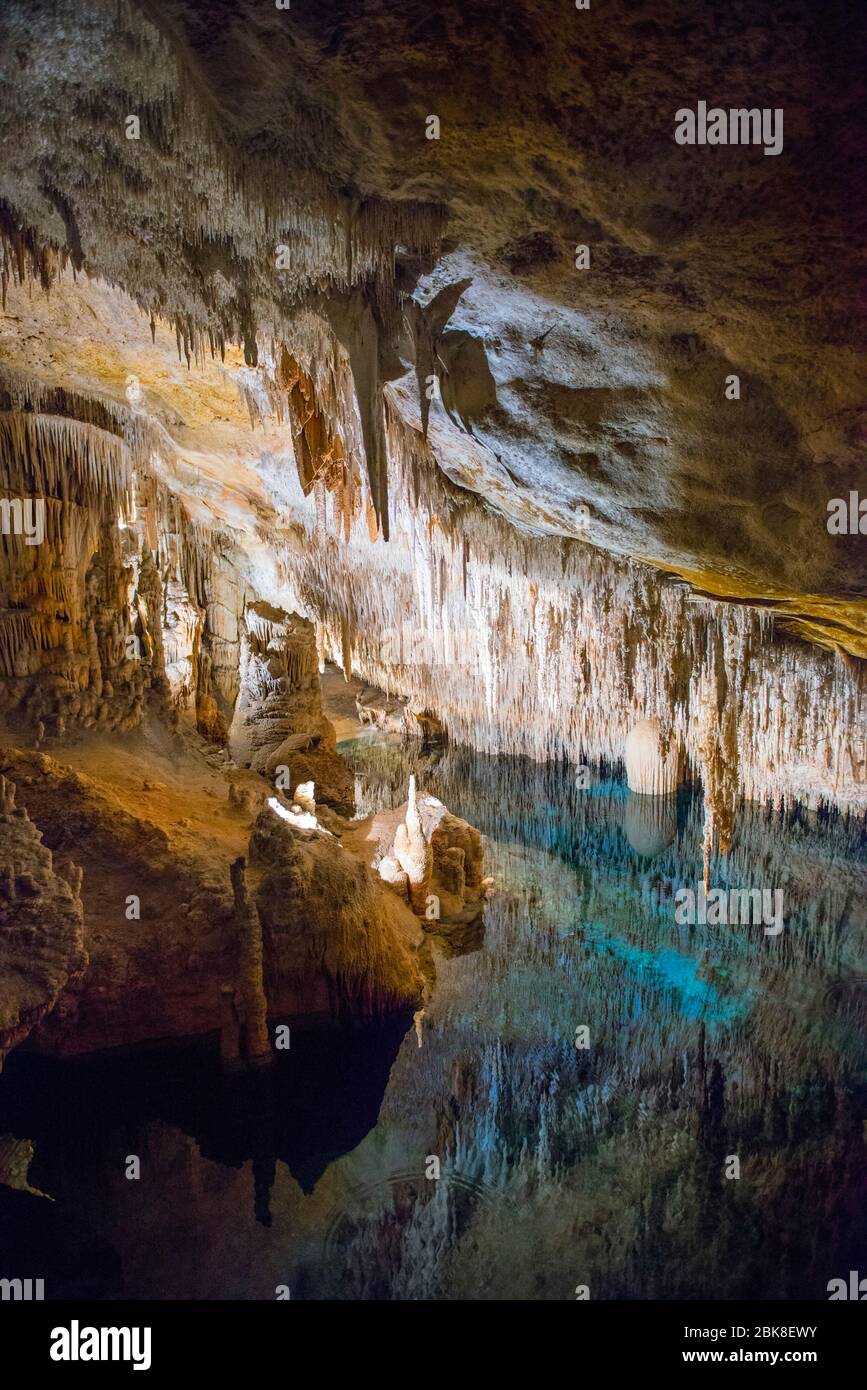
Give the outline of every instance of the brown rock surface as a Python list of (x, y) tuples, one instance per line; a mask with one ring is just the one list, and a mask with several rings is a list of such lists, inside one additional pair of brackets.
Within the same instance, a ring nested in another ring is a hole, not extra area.
[(68, 881), (57, 872), (54, 857), (42, 842), (42, 836), (23, 807), (16, 807), (15, 785), (0, 774), (0, 1068), (6, 1053), (25, 1039), (32, 1029), (55, 1007), (65, 987), (85, 970), (88, 962), (82, 922), (81, 873), (70, 865)]
[[(272, 790), (255, 774), (216, 770), (196, 734), (173, 735), (151, 722), (120, 742), (90, 733), (65, 744), (63, 762), (43, 753), (0, 748), (0, 775), (17, 778), (24, 809), (3, 815), (5, 888), (0, 913), (4, 1050), (18, 1042), (59, 1002), (33, 1039), (40, 1049), (63, 1055), (220, 1030), (223, 1024), (222, 985), (236, 987), (249, 1057), (262, 1054), (264, 1019), (254, 1008), (255, 944), (240, 923), (230, 881), (230, 865), (247, 851), (250, 815)], [(254, 863), (248, 873), (247, 912), (259, 910), (264, 928), (264, 966), (268, 1013), (281, 1019), (377, 1011), (418, 1002), (417, 925), (359, 860), (324, 835), (280, 834), (282, 822), (266, 807), (256, 823)], [(84, 874), (78, 897), (51, 869), (51, 863), (72, 850)], [(247, 792), (228, 801), (227, 786)], [(300, 885), (287, 897), (283, 890), (296, 879)]]
[(274, 1013), (280, 1010), (280, 1000), (295, 1008), (298, 995), (310, 998), (310, 980), (315, 982), (319, 1010), (335, 1015), (370, 1014), (388, 1007), (418, 1006), (424, 983), (416, 953), (422, 936), (411, 911), (384, 887), (363, 862), (317, 831), (298, 832), (265, 809), (258, 818), (250, 841), (250, 866), (259, 878), (254, 895), (263, 929), (266, 986)]

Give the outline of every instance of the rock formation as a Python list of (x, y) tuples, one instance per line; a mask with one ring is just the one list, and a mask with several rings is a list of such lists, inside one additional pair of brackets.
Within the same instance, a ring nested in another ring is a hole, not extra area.
[(410, 776), (408, 802), (392, 812), (379, 812), (372, 820), (367, 838), (377, 845), (372, 862), (381, 879), (407, 900), (415, 913), (432, 930), (437, 924), (481, 911), (485, 896), (482, 875), (483, 847), (480, 833), (462, 819), (449, 813), (443, 803), (433, 796), (416, 794), (415, 777)]
[(650, 796), (664, 796), (673, 794), (677, 788), (677, 751), (670, 738), (666, 741), (657, 720), (644, 720), (635, 725), (630, 731), (625, 741), (624, 756), (627, 781), (631, 791)]
[[(28, 809), (16, 808), (10, 781), (4, 781), (0, 934), (3, 1015), (0, 1041), (4, 1052), (32, 1032), (32, 1046), (60, 1057), (169, 1037), (218, 1032), (224, 1061), (258, 1065), (271, 1055), (266, 1018), (335, 1018), (418, 1006), (423, 985), (417, 956), (419, 926), (354, 853), (334, 841), (346, 823), (323, 806), (313, 811), (333, 829), (295, 831), (271, 809), (268, 782), (214, 762), (207, 745), (196, 733), (172, 734), (169, 744), (146, 724), (120, 751), (109, 752), (104, 735), (97, 733), (98, 775), (86, 774), (43, 753), (0, 751), (0, 774), (14, 774)], [(55, 866), (73, 848), (81, 867), (69, 872), (72, 888)], [(77, 763), (92, 764), (88, 746), (69, 750)], [(151, 776), (143, 781), (130, 777), (144, 760)], [(306, 805), (314, 794), (310, 785), (297, 789)]]
[[(148, 337), (122, 363), (91, 350), (85, 369), (147, 423), (167, 386), (147, 359), (151, 327), (192, 370), (224, 356), (253, 412), (279, 375), (305, 488), (338, 496), (341, 526), (358, 508), (384, 536), (393, 533), (385, 403), (389, 392), (455, 479), (534, 531), (574, 538), (586, 516), (594, 543), (675, 569), (705, 593), (774, 600), (796, 623), (835, 645), (864, 649), (863, 568), (855, 536), (836, 546), (821, 523), (827, 500), (857, 467), (863, 344), (848, 311), (857, 280), (857, 84), (858, 18), (843, 11), (761, 15), (739, 0), (722, 17), (703, 6), (683, 22), (673, 6), (616, 0), (603, 24), (590, 13), (552, 24), (545, 0), (519, 0), (510, 23), (451, 1), (433, 17), (414, 3), (395, 15), (382, 3), (356, 15), (329, 6), (290, 17), (243, 0), (204, 23), (189, 0), (144, 9), (97, 0), (33, 6), (22, 1), (6, 6), (2, 67), (8, 157), (3, 175), (4, 283), (10, 296), (23, 276), (57, 290), (64, 266), (120, 287), (141, 309)], [(689, 87), (744, 98), (738, 43), (761, 53), (764, 96), (770, 108), (815, 99), (816, 119), (789, 127), (781, 159), (734, 146), (715, 159), (673, 140), (684, 50), (690, 54)], [(743, 384), (738, 402), (727, 401), (722, 386), (733, 371)], [(512, 120), (502, 118), (502, 92), (519, 92)], [(45, 373), (37, 340), (21, 353)], [(355, 389), (347, 397), (339, 359), (349, 367)], [(432, 107), (442, 128), (425, 139)], [(194, 430), (209, 414), (185, 414)]]
[(235, 927), (238, 943), (238, 982), (235, 997), (235, 1005), (243, 1035), (245, 1055), (252, 1066), (263, 1065), (272, 1059), (267, 1023), (268, 1003), (263, 984), (263, 950), (262, 931), (256, 907), (251, 903), (245, 877), (245, 861), (242, 855), (231, 865), (231, 877), (235, 904)]
[(424, 983), (416, 954), (422, 935), (410, 910), (386, 890), (363, 863), (315, 831), (298, 831), (266, 808), (257, 819), (250, 843), (250, 867), (258, 875), (253, 897), (263, 929), (265, 981), (271, 1015), (299, 1013), (364, 1017), (420, 999)]
[(84, 943), (81, 891), (82, 871), (70, 865), (68, 879), (58, 874), (52, 853), (42, 844), (42, 837), (23, 807), (16, 807), (16, 788), (7, 778), (0, 776), (0, 1069), (6, 1053), (22, 1041), (56, 1005), (64, 988), (84, 971), (88, 961)]
[(286, 792), (311, 779), (318, 785), (320, 800), (351, 815), (353, 800), (352, 783), (344, 763), (336, 756), (334, 729), (322, 712), (314, 626), (309, 621), (259, 602), (246, 606), (240, 661), (240, 690), (228, 742), (235, 760), (273, 779), (278, 789)]

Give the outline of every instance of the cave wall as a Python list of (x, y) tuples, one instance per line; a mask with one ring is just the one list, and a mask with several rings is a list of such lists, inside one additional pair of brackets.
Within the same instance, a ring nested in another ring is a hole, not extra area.
[(728, 755), (735, 783), (748, 798), (830, 800), (862, 810), (867, 803), (863, 664), (775, 632), (775, 618), (765, 607), (719, 603), (672, 580), (664, 583), (645, 566), (612, 557), (581, 543), (523, 535), (442, 478), (419, 436), (404, 426), (397, 411), (388, 411), (393, 540), (386, 546), (358, 524), (347, 545), (341, 538), (340, 506), (327, 496), (325, 515), (297, 492), (295, 513), (304, 529), (282, 552), (288, 606), (318, 621), (330, 656), (375, 683), (441, 715), (454, 739), (488, 751), (578, 761), (619, 760), (630, 728), (641, 719), (657, 717), (685, 754), (695, 775), (708, 775), (708, 728), (732, 730)]
[(41, 516), (41, 540), (32, 527), (30, 535), (4, 518), (0, 571), (0, 655), (4, 678), (0, 690), (3, 710), (25, 714), (32, 726), (51, 718), (55, 733), (69, 719), (127, 729), (140, 720), (143, 692), (163, 676), (162, 654), (152, 635), (159, 627), (157, 578), (141, 572), (124, 519), (131, 507), (131, 463), (123, 441), (106, 430), (72, 417), (12, 409), (0, 413), (0, 489), (6, 498), (27, 503)]
[[(525, 0), (508, 21), (446, 5), (436, 51), (420, 56), (414, 28), (433, 22), (413, 5), (394, 17), (381, 4), (339, 22), (333, 6), (292, 18), (239, 4), (202, 17), (182, 0), (157, 6), (10, 4), (0, 38), (9, 162), (0, 176), (4, 481), (14, 495), (45, 495), (50, 533), (42, 556), (4, 535), (3, 699), (38, 729), (47, 717), (128, 725), (154, 697), (222, 746), (249, 666), (245, 612), (259, 600), (314, 622), (319, 648), (375, 683), (441, 715), (458, 741), (533, 757), (618, 758), (634, 722), (654, 717), (720, 803), (737, 793), (864, 807), (863, 668), (865, 629), (858, 537), (832, 538), (821, 510), (828, 489), (845, 491), (858, 461), (860, 336), (849, 312), (855, 209), (842, 197), (857, 161), (845, 137), (858, 97), (841, 79), (815, 132), (795, 116), (784, 161), (730, 149), (712, 177), (651, 122), (638, 161), (628, 136), (653, 91), (660, 111), (676, 97), (668, 65), (672, 27), (641, 7), (617, 6), (614, 26), (581, 17), (584, 46), (558, 30), (533, 41), (546, 6)], [(764, 35), (773, 99), (821, 85), (829, 61), (809, 7), (798, 6)], [(714, 34), (725, 48), (739, 28), (760, 41), (745, 5), (725, 15), (693, 14), (697, 81), (721, 76)], [(543, 100), (544, 81), (521, 87), (513, 128), (496, 105), (504, 73), (549, 72), (564, 55), (559, 102)], [(742, 373), (743, 406), (729, 411), (719, 389), (729, 367)], [(443, 103), (443, 141), (424, 141), (422, 106)], [(624, 51), (635, 52), (634, 83), (612, 108)], [(576, 281), (575, 238), (591, 245), (594, 274)], [(470, 26), (484, 39), (465, 68), (453, 61)], [(839, 155), (834, 178), (816, 161), (825, 136)], [(139, 661), (120, 660), (128, 635), (143, 645)], [(793, 234), (807, 215), (817, 246)], [(829, 32), (845, 36), (848, 20), (834, 11)], [(836, 272), (819, 285), (816, 255)], [(228, 68), (257, 78), (225, 83)]]
[[(363, 423), (352, 385), (351, 356), (322, 324), (319, 354), (260, 370), (263, 388), (252, 403), (254, 450), (257, 432), (282, 431), (283, 462), (267, 450), (252, 457), (266, 496), (211, 519), (172, 469), (168, 442), (135, 413), (118, 405), (97, 424), (47, 413), (46, 406), (86, 413), (80, 398), (48, 401), (42, 388), (21, 386), (4, 417), (3, 482), (11, 493), (46, 496), (47, 536), (39, 547), (16, 535), (3, 536), (4, 706), (37, 730), (40, 722), (56, 733), (67, 719), (129, 728), (140, 719), (144, 699), (155, 700), (223, 747), (234, 723), (245, 761), (256, 761), (244, 719), (257, 729), (263, 771), (283, 736), (316, 733), (322, 709), (284, 710), (286, 691), (265, 691), (261, 677), (285, 680), (288, 670), (268, 674), (270, 632), (257, 633), (256, 604), (272, 605), (276, 616), (298, 614), (313, 625), (302, 642), (312, 670), (323, 653), (372, 683), (440, 716), (454, 739), (490, 751), (580, 761), (618, 760), (634, 723), (655, 717), (694, 773), (719, 784), (719, 798), (827, 800), (862, 810), (865, 804), (864, 685), (861, 662), (796, 639), (766, 605), (724, 603), (580, 541), (522, 532), (444, 476), (422, 435), (406, 424), (389, 387), (384, 396), (385, 443), (390, 479), (391, 539), (383, 537), (368, 485), (343, 462), (363, 456)], [(274, 727), (266, 737), (265, 701), (274, 698)]]

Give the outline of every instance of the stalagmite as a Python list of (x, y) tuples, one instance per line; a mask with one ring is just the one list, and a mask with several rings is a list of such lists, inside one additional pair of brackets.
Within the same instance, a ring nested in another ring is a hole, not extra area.
[(311, 781), (300, 783), (295, 789), (293, 800), (305, 811), (311, 814), (315, 815), (316, 811), (315, 796), (315, 784)]
[(5, 1053), (25, 1039), (54, 1008), (67, 985), (78, 978), (90, 962), (85, 945), (80, 872), (68, 871), (72, 882), (63, 874), (24, 806), (16, 806), (16, 785), (0, 774), (0, 1071)]
[(482, 880), (483, 845), (480, 833), (466, 822), (450, 813), (439, 799), (429, 795), (417, 797), (415, 778), (411, 775), (406, 811), (381, 812), (374, 816), (368, 838), (378, 845), (371, 864), (383, 880), (408, 899), (413, 910), (433, 930), (440, 921), (467, 919), (480, 911), (492, 879)]
[(416, 804), (415, 776), (410, 776), (406, 818), (404, 823), (398, 825), (394, 841), (394, 857), (407, 878), (410, 901), (414, 911), (423, 915), (433, 864), (432, 850), (424, 835)]

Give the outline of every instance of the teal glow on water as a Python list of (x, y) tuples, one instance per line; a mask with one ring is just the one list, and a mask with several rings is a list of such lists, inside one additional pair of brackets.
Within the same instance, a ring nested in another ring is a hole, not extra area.
[(677, 1009), (686, 1017), (692, 1019), (703, 1019), (710, 1024), (727, 1023), (748, 1010), (749, 992), (738, 998), (725, 998), (713, 984), (699, 978), (700, 960), (669, 949), (650, 952), (609, 937), (596, 937), (588, 934), (588, 938), (600, 949), (619, 955), (627, 962), (630, 972), (644, 979), (648, 979), (663, 992), (669, 987), (675, 992)]
[[(264, 1078), (224, 1082), (210, 1041), (185, 1052), (34, 1073), (35, 1062), (15, 1053), (0, 1081), (0, 1132), (33, 1141), (30, 1182), (65, 1204), (118, 1254), (127, 1297), (272, 1299), (277, 1285), (289, 1285), (293, 1299), (572, 1299), (582, 1283), (594, 1298), (827, 1298), (827, 1281), (866, 1261), (863, 1125), (865, 1086), (865, 827), (842, 819), (741, 809), (731, 854), (712, 865), (713, 886), (783, 890), (785, 929), (772, 938), (760, 926), (678, 926), (673, 894), (701, 879), (702, 803), (694, 794), (659, 803), (631, 796), (619, 778), (599, 776), (583, 791), (569, 771), (486, 758), (458, 749), (433, 751), (370, 735), (341, 748), (354, 766), (364, 814), (405, 802), (409, 775), (487, 836), (486, 869), (497, 885), (480, 923), (427, 934), (422, 951), (432, 990), (423, 1014), (380, 1030), (293, 1031), (292, 1048)], [(148, 1188), (123, 1180), (123, 1159), (140, 1153)]]

